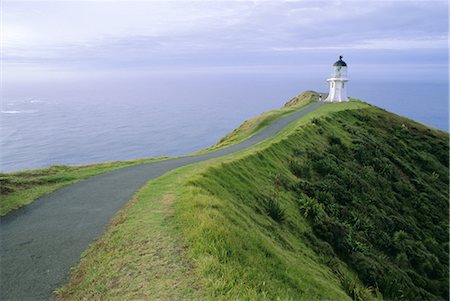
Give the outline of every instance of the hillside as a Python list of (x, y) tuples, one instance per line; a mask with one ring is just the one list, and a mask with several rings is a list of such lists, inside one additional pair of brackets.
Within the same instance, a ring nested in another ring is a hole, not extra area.
[(116, 218), (104, 236), (86, 252), (79, 266), (75, 269), (69, 284), (58, 292), (59, 299), (139, 299), (276, 300), (371, 300), (376, 299), (399, 300), (448, 300), (448, 134), (359, 102), (346, 104), (330, 104), (303, 118), (272, 139), (252, 149), (228, 157), (181, 168), (148, 183)]
[[(199, 258), (213, 256), (216, 265), (209, 277), (220, 279), (229, 273), (229, 291), (221, 290), (222, 294), (240, 298), (243, 291), (261, 289), (261, 294), (268, 294), (269, 299), (281, 296), (295, 299), (311, 288), (304, 282), (313, 279), (313, 273), (305, 279), (298, 274), (306, 272), (301, 266), (306, 250), (313, 250), (320, 262), (329, 266), (349, 295), (358, 295), (378, 291), (387, 299), (406, 300), (448, 300), (448, 146), (447, 135), (427, 128), (376, 108), (335, 113), (312, 122), (281, 142), (248, 157), (209, 169), (190, 182), (191, 194), (179, 203), (188, 235), (195, 232), (197, 237), (188, 240), (196, 251), (204, 250)], [(202, 230), (198, 229), (199, 216), (210, 222)], [(199, 207), (194, 200), (209, 199), (210, 206)], [(205, 249), (206, 241), (198, 240), (198, 235), (213, 244)], [(345, 267), (356, 274), (352, 279)], [(358, 288), (360, 281), (367, 289)], [(231, 285), (239, 278), (239, 284)], [(214, 291), (222, 289), (215, 286)], [(265, 282), (265, 288), (259, 286)]]

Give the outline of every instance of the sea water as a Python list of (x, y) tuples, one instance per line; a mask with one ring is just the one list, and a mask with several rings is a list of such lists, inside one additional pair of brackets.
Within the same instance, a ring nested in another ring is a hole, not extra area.
[[(182, 75), (144, 76), (110, 78), (63, 79), (7, 82), (3, 84), (1, 111), (1, 172), (7, 172), (60, 164), (82, 164), (106, 161), (189, 154), (212, 145), (227, 133), (239, 126), (242, 122), (267, 110), (279, 108), (292, 97), (305, 90), (328, 91), (321, 78), (301, 78), (291, 75), (269, 74), (226, 74), (214, 75), (196, 74), (187, 76)], [(413, 82), (381, 82), (353, 80), (348, 85), (349, 95), (439, 129), (448, 131), (448, 84), (444, 82), (421, 83)]]

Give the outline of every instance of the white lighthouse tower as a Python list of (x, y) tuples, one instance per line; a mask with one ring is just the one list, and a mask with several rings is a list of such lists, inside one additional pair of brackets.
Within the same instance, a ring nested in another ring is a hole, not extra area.
[(342, 56), (340, 56), (338, 61), (333, 64), (334, 69), (334, 73), (327, 80), (330, 86), (330, 91), (328, 97), (324, 100), (327, 102), (348, 102), (349, 100), (347, 96), (346, 89), (348, 80), (347, 73), (347, 64), (342, 60)]

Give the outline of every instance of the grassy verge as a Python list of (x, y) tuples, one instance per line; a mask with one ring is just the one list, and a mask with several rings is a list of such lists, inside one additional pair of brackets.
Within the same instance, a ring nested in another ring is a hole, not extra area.
[(17, 172), (0, 174), (0, 194), (1, 198), (0, 205), (0, 216), (4, 216), (9, 212), (30, 203), (39, 197), (62, 187), (85, 179), (89, 177), (124, 167), (164, 159), (142, 159), (127, 161), (119, 161), (77, 166), (67, 166), (63, 165), (57, 166), (52, 166), (47, 168), (35, 169)]
[[(317, 119), (317, 110), (311, 122), (289, 133), (287, 137), (246, 156), (212, 166), (191, 177), (184, 185), (184, 192), (176, 202), (177, 216), (191, 254), (197, 264), (198, 273), (202, 276), (208, 298), (212, 300), (344, 300), (348, 297), (358, 300), (369, 300), (385, 298), (389, 300), (448, 300), (448, 134), (438, 131), (376, 108), (367, 108), (360, 110), (348, 110), (332, 113)], [(345, 107), (352, 104), (333, 104), (325, 108)]]
[(186, 247), (177, 230), (174, 215), (173, 203), (179, 196), (178, 186), (199, 167), (193, 165), (169, 172), (163, 176), (151, 181), (138, 192), (133, 198), (116, 216), (103, 236), (83, 254), (79, 265), (73, 269), (70, 282), (63, 288), (56, 291), (57, 300), (197, 300), (202, 299), (203, 289), (193, 266), (194, 262), (186, 253)]

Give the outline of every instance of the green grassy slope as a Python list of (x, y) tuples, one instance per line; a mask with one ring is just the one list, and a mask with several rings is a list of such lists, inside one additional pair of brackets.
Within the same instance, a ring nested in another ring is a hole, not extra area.
[[(346, 104), (323, 106), (288, 126), (280, 133), (251, 148), (229, 156), (186, 166), (168, 173), (150, 182), (138, 192), (130, 204), (119, 213), (101, 239), (95, 243), (83, 254), (80, 264), (74, 268), (72, 276), (68, 284), (57, 292), (57, 297), (62, 300), (81, 300), (85, 299), (122, 300), (147, 299), (163, 300), (165, 299), (176, 300), (183, 296), (183, 300), (211, 299), (211, 290), (207, 288), (206, 278), (202, 276), (198, 263), (191, 255), (181, 232), (179, 217), (175, 212), (175, 205), (186, 193), (186, 184), (200, 172), (223, 162), (233, 161), (251, 154), (291, 135), (298, 127), (308, 123), (315, 117), (326, 115), (334, 111), (368, 107), (363, 102), (354, 102)], [(314, 268), (322, 283), (340, 299), (348, 297), (342, 292), (338, 281), (325, 265), (310, 260), (309, 265)], [(170, 263), (182, 261), (192, 268), (182, 273), (179, 269), (172, 269)], [(168, 280), (172, 281), (172, 288), (167, 292)], [(140, 256), (143, 248), (148, 256)], [(173, 249), (179, 250), (174, 257)], [(311, 250), (305, 250), (314, 256)], [(166, 249), (167, 244), (172, 247)], [(190, 283), (195, 283), (194, 288)]]
[(380, 299), (411, 300), (444, 300), (448, 298), (448, 265), (447, 261), (448, 239), (448, 135), (360, 102), (326, 105), (299, 120), (274, 137), (250, 149), (222, 158), (180, 168), (148, 183), (116, 218), (101, 240), (91, 246), (75, 269), (68, 285), (58, 291), (58, 298), (65, 300), (99, 299), (110, 300), (138, 299), (231, 300), (365, 300)]
[[(343, 299), (336, 287), (356, 300), (383, 296), (390, 300), (448, 300), (448, 135), (375, 108), (337, 112), (312, 121), (278, 143), (243, 158), (212, 167), (190, 179), (185, 188), (185, 192), (176, 204), (184, 235), (211, 297), (219, 299), (256, 299), (260, 298), (288, 300)], [(324, 271), (323, 264), (329, 268), (329, 273)]]

